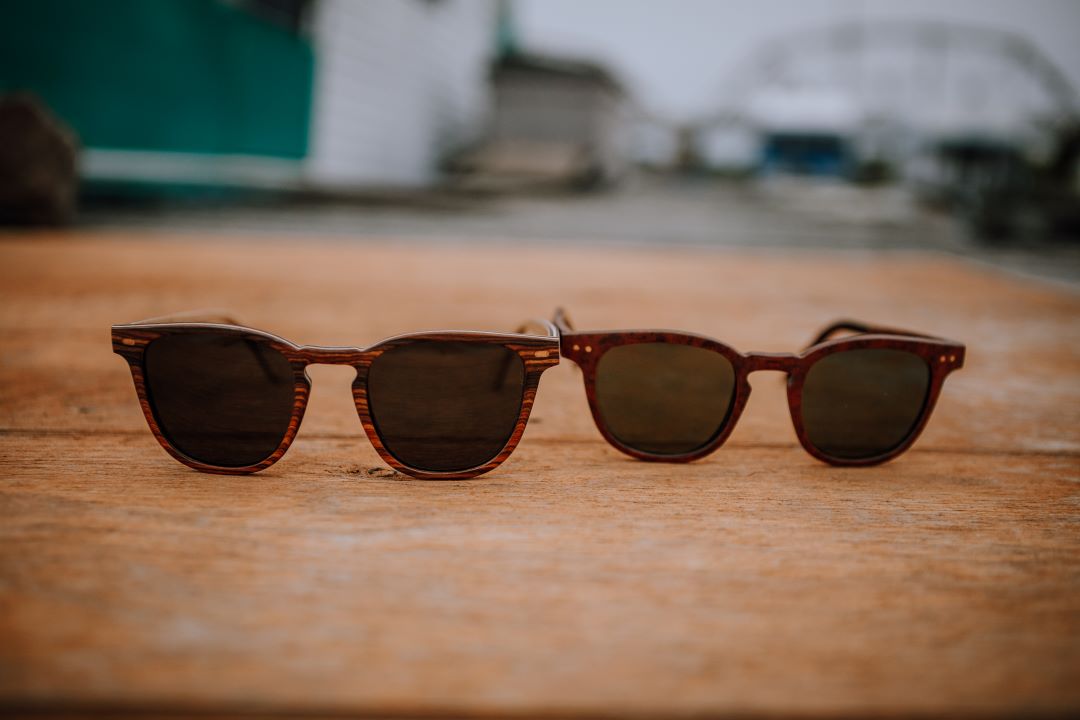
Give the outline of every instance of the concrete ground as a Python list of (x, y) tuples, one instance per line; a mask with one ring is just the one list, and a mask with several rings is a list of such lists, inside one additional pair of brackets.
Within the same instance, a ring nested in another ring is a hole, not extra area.
[(587, 244), (707, 246), (780, 250), (797, 248), (873, 251), (932, 250), (961, 256), (1019, 273), (1075, 284), (1080, 283), (1080, 241), (1031, 241), (994, 245), (977, 242), (952, 218), (917, 207), (902, 188), (860, 188), (842, 184), (788, 180), (742, 183), (701, 178), (665, 179), (638, 175), (611, 191), (588, 194), (480, 197), (435, 193), (329, 200), (233, 199), (138, 207), (95, 206), (84, 212), (80, 222), (87, 228), (209, 231), (219, 235), (299, 235), (348, 239), (389, 237), (447, 241), (473, 240)]

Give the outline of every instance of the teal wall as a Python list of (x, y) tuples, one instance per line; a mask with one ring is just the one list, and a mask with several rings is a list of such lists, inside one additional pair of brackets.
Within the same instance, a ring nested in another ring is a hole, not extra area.
[(307, 151), (314, 59), (311, 43), (283, 26), (217, 0), (0, 0), (0, 92), (29, 89), (43, 98), (53, 111), (77, 131), (84, 146), (93, 148), (254, 155), (283, 158), (302, 158)]

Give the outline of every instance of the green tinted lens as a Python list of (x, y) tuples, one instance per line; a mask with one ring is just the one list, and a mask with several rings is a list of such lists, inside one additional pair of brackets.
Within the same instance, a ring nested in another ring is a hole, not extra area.
[(928, 396), (931, 375), (928, 363), (917, 355), (903, 350), (868, 348), (837, 352), (823, 357), (812, 365), (806, 374), (802, 394), (802, 416), (804, 428), (811, 443), (824, 454), (841, 459), (868, 459), (888, 453), (907, 439), (919, 421)]
[(723, 429), (734, 398), (735, 374), (733, 366), (724, 356), (712, 350), (686, 345), (667, 343), (640, 343), (613, 347), (601, 356), (596, 370), (595, 387), (598, 410), (608, 431), (623, 444), (638, 451), (659, 455), (681, 455), (695, 451), (709, 443)]

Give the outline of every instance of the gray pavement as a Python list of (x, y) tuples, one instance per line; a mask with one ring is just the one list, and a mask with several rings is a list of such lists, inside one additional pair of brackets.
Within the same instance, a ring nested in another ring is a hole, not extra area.
[(1042, 241), (993, 246), (976, 242), (952, 219), (917, 207), (901, 187), (861, 188), (848, 185), (790, 180), (744, 183), (706, 179), (661, 179), (636, 175), (614, 190), (588, 194), (479, 197), (434, 193), (375, 198), (182, 203), (151, 207), (95, 207), (85, 212), (79, 222), (85, 227), (195, 231), (243, 235), (328, 237), (351, 241), (361, 238), (414, 238), (429, 241), (486, 241), (736, 247), (780, 251), (791, 249), (828, 249), (854, 251), (930, 250), (960, 255), (1010, 271), (1080, 287), (1080, 242)]

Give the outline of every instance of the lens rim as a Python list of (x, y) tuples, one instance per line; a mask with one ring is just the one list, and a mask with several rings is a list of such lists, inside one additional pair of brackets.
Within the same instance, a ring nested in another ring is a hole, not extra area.
[[(396, 470), (415, 477), (434, 480), (468, 479), (489, 472), (503, 463), (512, 453), (521, 439), (530, 417), (542, 373), (559, 362), (559, 338), (496, 333), (460, 331), (456, 332), (440, 332), (436, 331), (403, 335), (389, 338), (367, 349), (370, 355), (365, 362), (356, 366), (357, 376), (352, 385), (353, 396), (358, 415), (370, 441), (384, 461)], [(495, 456), (480, 465), (456, 471), (434, 471), (419, 469), (406, 464), (391, 453), (382, 440), (371, 410), (368, 388), (368, 376), (371, 364), (378, 356), (395, 347), (430, 341), (483, 343), (500, 345), (517, 354), (524, 367), (524, 382), (519, 410), (513, 429), (504, 445)]]
[[(620, 331), (576, 332), (562, 334), (562, 355), (577, 363), (582, 369), (587, 399), (595, 425), (608, 443), (618, 450), (637, 459), (656, 462), (689, 462), (707, 456), (724, 444), (737, 422), (745, 406), (750, 389), (745, 364), (746, 358), (736, 350), (714, 339), (691, 333), (667, 331)], [(659, 454), (641, 450), (626, 444), (612, 432), (602, 414), (596, 388), (597, 369), (604, 354), (615, 347), (646, 343), (676, 344), (701, 348), (722, 355), (732, 366), (735, 375), (733, 395), (726, 415), (713, 437), (701, 447), (689, 452), (678, 454)]]
[[(144, 416), (152, 433), (164, 450), (181, 463), (195, 469), (216, 474), (235, 475), (251, 474), (272, 466), (283, 456), (295, 437), (305, 412), (311, 386), (306, 371), (306, 363), (296, 355), (296, 346), (277, 336), (254, 329), (205, 323), (178, 323), (147, 326), (128, 326), (120, 329), (114, 325), (113, 332), (114, 351), (127, 359)], [(188, 455), (175, 446), (168, 438), (157, 419), (148, 385), (145, 358), (146, 350), (153, 341), (165, 336), (178, 334), (213, 334), (240, 338), (265, 345), (284, 356), (288, 360), (293, 371), (294, 395), (290, 419), (286, 432), (273, 452), (261, 461), (244, 466), (222, 466), (204, 462)]]
[[(792, 421), (801, 446), (812, 456), (832, 465), (857, 467), (881, 464), (902, 454), (913, 445), (925, 428), (938, 400), (946, 376), (964, 363), (964, 349), (946, 341), (870, 335), (863, 337), (843, 338), (818, 345), (799, 356), (799, 362), (793, 367), (788, 380), (788, 403)], [(864, 458), (848, 458), (831, 455), (813, 444), (804, 424), (802, 409), (804, 384), (810, 368), (818, 361), (833, 354), (866, 349), (887, 349), (903, 351), (915, 355), (927, 363), (930, 374), (928, 389), (918, 417), (905, 438), (887, 451)]]
[[(554, 325), (543, 324), (550, 334), (546, 336), (525, 334), (472, 331), (439, 331), (412, 333), (391, 337), (366, 348), (348, 347), (300, 346), (270, 333), (242, 326), (205, 322), (145, 322), (111, 326), (113, 351), (127, 361), (143, 413), (150, 430), (163, 449), (179, 462), (194, 469), (214, 474), (243, 475), (266, 469), (280, 460), (294, 440), (305, 412), (311, 385), (306, 369), (311, 364), (351, 365), (357, 373), (351, 388), (355, 406), (368, 438), (384, 462), (395, 470), (419, 479), (469, 479), (493, 470), (507, 459), (520, 441), (529, 419), (542, 373), (560, 362), (559, 337)], [(428, 341), (473, 342), (499, 344), (515, 352), (524, 364), (525, 380), (521, 405), (514, 429), (502, 450), (491, 460), (473, 468), (449, 472), (421, 470), (403, 463), (391, 454), (382, 443), (369, 410), (367, 390), (367, 373), (372, 361), (390, 347), (423, 340)], [(188, 456), (172, 445), (159, 426), (153, 412), (146, 380), (144, 357), (146, 348), (155, 339), (171, 333), (207, 333), (229, 335), (263, 343), (284, 355), (293, 367), (295, 398), (287, 433), (275, 451), (259, 463), (242, 467), (227, 467), (211, 465)]]

